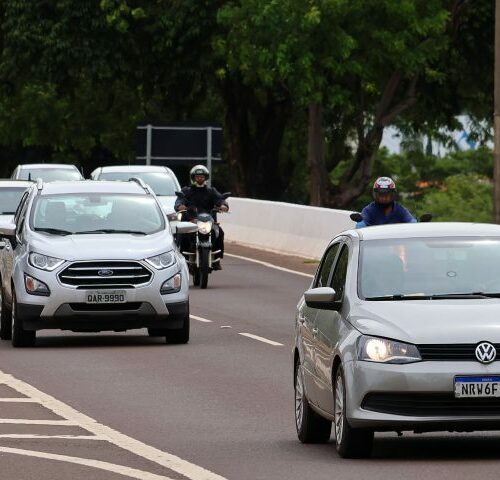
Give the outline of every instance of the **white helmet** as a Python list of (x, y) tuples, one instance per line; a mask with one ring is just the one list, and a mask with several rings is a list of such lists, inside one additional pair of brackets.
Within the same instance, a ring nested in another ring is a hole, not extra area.
[[(194, 186), (202, 187), (206, 185), (210, 175), (208, 169), (203, 165), (196, 165), (190, 170), (190, 174), (191, 184)], [(196, 182), (194, 178), (197, 175), (203, 175), (205, 178), (205, 180), (201, 185)]]

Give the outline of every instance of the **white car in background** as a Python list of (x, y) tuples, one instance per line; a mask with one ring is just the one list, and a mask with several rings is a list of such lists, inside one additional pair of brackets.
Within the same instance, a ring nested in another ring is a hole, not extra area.
[(11, 179), (18, 180), (22, 180), (35, 181), (40, 178), (45, 182), (60, 181), (77, 181), (84, 180), (83, 176), (76, 166), (71, 164), (62, 164), (42, 163), (40, 164), (26, 164), (17, 166), (11, 176)]
[(174, 192), (180, 191), (181, 187), (175, 174), (170, 168), (163, 166), (139, 165), (122, 165), (118, 166), (111, 166), (99, 167), (91, 173), (91, 180), (98, 180), (127, 181), (134, 177), (140, 179), (150, 186), (166, 213), (170, 214), (174, 212), (174, 204), (177, 198)]
[(6, 180), (0, 180), (0, 223), (7, 223), (11, 222), (24, 193), (33, 183), (28, 181)]

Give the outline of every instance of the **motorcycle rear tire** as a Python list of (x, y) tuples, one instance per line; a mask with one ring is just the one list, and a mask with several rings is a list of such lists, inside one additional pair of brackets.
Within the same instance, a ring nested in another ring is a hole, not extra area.
[(200, 284), (200, 273), (199, 269), (195, 267), (192, 272), (193, 278), (193, 285), (195, 286), (199, 286)]
[(200, 252), (200, 266), (199, 270), (200, 280), (200, 285), (201, 289), (206, 289), (208, 284), (209, 266), (209, 262), (210, 250), (203, 248)]

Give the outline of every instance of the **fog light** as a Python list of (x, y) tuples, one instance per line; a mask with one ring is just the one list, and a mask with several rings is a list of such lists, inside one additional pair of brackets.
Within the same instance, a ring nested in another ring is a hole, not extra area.
[(167, 294), (179, 292), (181, 288), (181, 275), (182, 274), (178, 273), (172, 277), (164, 282), (161, 287), (160, 292), (162, 294)]
[(48, 286), (44, 283), (35, 278), (25, 274), (24, 278), (25, 282), (25, 286), (27, 293), (33, 295), (46, 296), (50, 296), (50, 291)]

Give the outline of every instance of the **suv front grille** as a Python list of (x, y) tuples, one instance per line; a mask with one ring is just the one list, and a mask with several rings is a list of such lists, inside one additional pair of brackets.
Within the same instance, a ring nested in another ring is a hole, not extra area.
[[(477, 361), (475, 354), (475, 350), (478, 344), (427, 344), (425, 345), (417, 345), (417, 347), (423, 360), (442, 361), (467, 361), (472, 360)], [(498, 359), (500, 356), (500, 344), (494, 344), (497, 354)]]
[(61, 283), (79, 288), (130, 288), (147, 283), (151, 280), (152, 274), (147, 268), (138, 262), (132, 261), (101, 261), (97, 262), (76, 262), (70, 265), (57, 275)]

